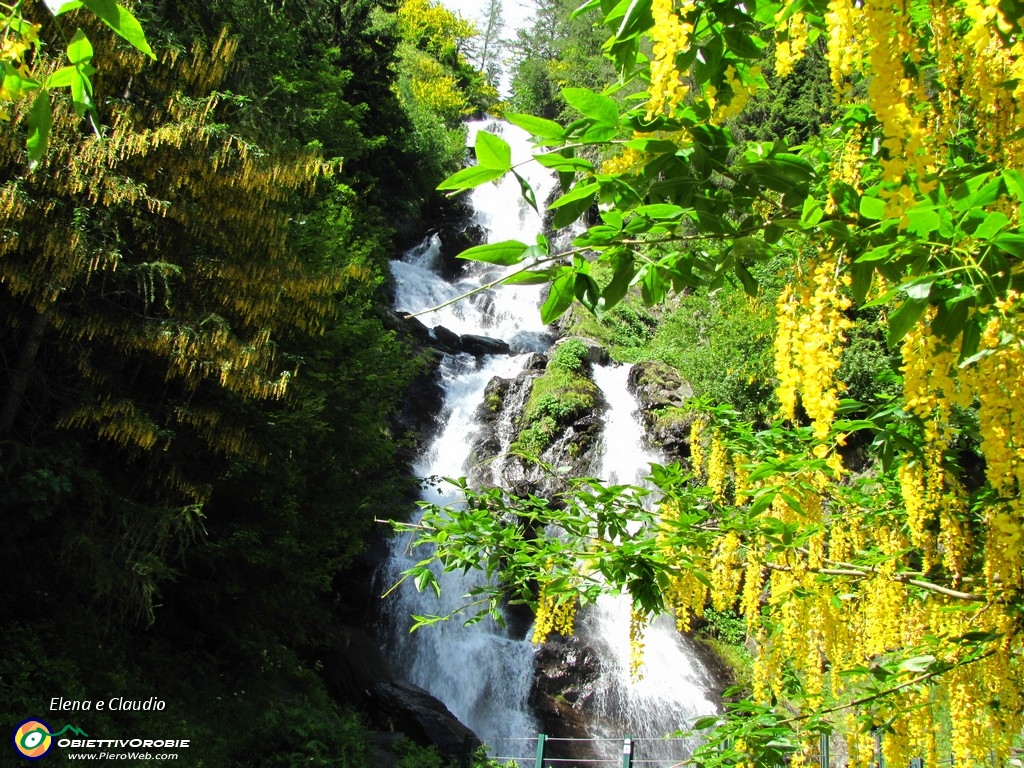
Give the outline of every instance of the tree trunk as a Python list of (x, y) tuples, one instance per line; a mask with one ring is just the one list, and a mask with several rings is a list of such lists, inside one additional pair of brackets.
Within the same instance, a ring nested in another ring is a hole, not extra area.
[(44, 311), (36, 313), (29, 325), (27, 337), (16, 366), (11, 374), (9, 389), (0, 412), (0, 435), (5, 435), (11, 432), (23, 398), (30, 382), (44, 334), (55, 310), (55, 299), (49, 303)]

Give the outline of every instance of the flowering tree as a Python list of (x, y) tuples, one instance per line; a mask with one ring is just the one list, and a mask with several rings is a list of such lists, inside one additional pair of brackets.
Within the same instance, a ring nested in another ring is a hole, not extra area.
[[(37, 66), (43, 44), (40, 35), (42, 25), (25, 17), (26, 0), (16, 0), (11, 3), (0, 3), (0, 31), (2, 35), (0, 56), (0, 120), (11, 121), (10, 107), (19, 107), (19, 102), (31, 95), (32, 104), (28, 111), (26, 145), (30, 169), (34, 169), (45, 154), (52, 124), (51, 91), (67, 88), (70, 92), (76, 113), (81, 118), (88, 117), (95, 132), (99, 135), (91, 76), (98, 72), (92, 63), (94, 52), (91, 42), (80, 27), (74, 32), (59, 30), (66, 45), (66, 64), (57, 68), (48, 61), (49, 69), (43, 70)], [(135, 48), (154, 60), (155, 55), (150, 47), (140, 24), (128, 9), (113, 0), (44, 0), (44, 4), (54, 18), (85, 8)]]
[[(487, 611), (497, 606), (501, 589), (536, 606), (541, 627), (570, 632), (573, 608), (604, 591), (629, 591), (635, 606), (633, 636), (639, 650), (645, 616), (670, 609), (684, 628), (709, 605), (740, 610), (757, 647), (752, 694), (717, 722), (695, 760), (703, 764), (770, 764), (782, 757), (801, 763), (820, 734), (840, 729), (849, 740), (852, 764), (867, 765), (877, 739), (894, 767), (918, 755), (933, 761), (945, 737), (957, 762), (1007, 757), (1024, 724), (1024, 503), (1024, 355), (1021, 288), (1024, 111), (1024, 5), (1010, 0), (863, 0), (720, 3), (703, 0), (590, 0), (577, 13), (598, 12), (611, 34), (606, 47), (624, 82), (643, 82), (645, 100), (626, 110), (607, 94), (567, 87), (563, 96), (582, 116), (568, 126), (520, 114), (506, 117), (535, 135), (537, 161), (559, 173), (563, 194), (551, 204), (555, 227), (567, 227), (597, 205), (601, 221), (583, 230), (567, 253), (551, 253), (547, 241), (494, 243), (465, 252), (465, 258), (518, 266), (506, 282), (550, 282), (542, 314), (550, 322), (577, 301), (600, 316), (636, 286), (651, 304), (682, 288), (737, 280), (756, 294), (751, 267), (781, 253), (799, 251), (778, 304), (775, 350), (779, 414), (772, 424), (746, 424), (726, 403), (706, 408), (694, 421), (690, 467), (653, 467), (661, 506), (649, 513), (633, 490), (582, 480), (560, 500), (513, 498), (498, 490), (471, 491), (463, 513), (429, 509), (420, 534), (446, 568), (486, 567), (504, 582), (477, 595)], [(774, 46), (776, 75), (785, 76), (810, 45), (824, 46), (841, 115), (828, 138), (804, 146), (736, 141), (728, 124), (751, 94), (768, 86), (756, 63)], [(887, 319), (887, 342), (902, 358), (903, 398), (873, 410), (847, 400), (837, 373), (847, 330), (860, 307), (881, 307)], [(515, 171), (499, 137), (479, 135), (476, 164), (441, 185), (454, 193)], [(846, 444), (870, 445), (870, 463), (852, 472)], [(529, 534), (550, 522), (567, 532), (556, 540)], [(424, 562), (410, 573), (421, 587), (433, 582)]]

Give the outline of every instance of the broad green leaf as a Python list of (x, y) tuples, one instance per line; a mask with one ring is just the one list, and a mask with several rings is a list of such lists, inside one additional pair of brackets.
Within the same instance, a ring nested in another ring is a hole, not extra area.
[(932, 333), (946, 341), (950, 342), (961, 334), (968, 317), (972, 302), (966, 301), (954, 301), (940, 304), (937, 312), (931, 324)]
[(78, 0), (43, 0), (46, 6), (55, 17), (77, 9), (83, 6), (83, 3)]
[(611, 250), (609, 260), (613, 266), (614, 270), (612, 279), (605, 287), (602, 293), (605, 309), (610, 308), (618, 304), (627, 293), (635, 275), (635, 270), (631, 253), (625, 250)]
[(576, 201), (582, 201), (586, 200), (588, 204), (599, 190), (599, 185), (596, 181), (583, 184), (579, 184), (567, 193), (558, 198), (550, 204), (549, 209), (556, 209)]
[(591, 171), (594, 167), (591, 162), (582, 158), (572, 157), (567, 157), (558, 152), (535, 155), (534, 159), (543, 166), (549, 168), (557, 170), (574, 170)]
[(47, 147), (50, 130), (52, 126), (52, 116), (49, 90), (43, 89), (37, 95), (28, 117), (28, 134), (26, 142), (30, 170), (34, 170), (44, 155)]
[(914, 327), (928, 305), (927, 300), (909, 298), (891, 314), (888, 323), (887, 342), (891, 350), (895, 349), (909, 330)]
[(73, 80), (79, 76), (77, 69), (73, 66), (65, 66), (57, 70), (50, 75), (46, 82), (46, 88), (57, 88), (70, 87)]
[(1002, 171), (1002, 178), (1010, 195), (1018, 201), (1024, 201), (1024, 174), (1017, 170), (1013, 169), (1006, 169)]
[(519, 241), (510, 240), (497, 243), (480, 245), (469, 249), (459, 254), (458, 258), (507, 266), (519, 263), (524, 259), (530, 246)]
[(585, 232), (573, 240), (573, 247), (598, 247), (606, 245), (615, 240), (621, 233), (621, 228), (604, 225), (598, 225), (590, 228)]
[(39, 83), (33, 79), (23, 77), (17, 69), (12, 65), (10, 61), (2, 61), (0, 65), (2, 69), (2, 77), (0, 77), (0, 81), (5, 92), (6, 100), (11, 101), (16, 101), (22, 96), (25, 91), (34, 89), (39, 87)]
[(623, 142), (623, 146), (629, 147), (638, 151), (659, 154), (675, 153), (680, 149), (679, 145), (674, 142), (662, 139), (642, 138), (636, 138)]
[(804, 202), (801, 217), (801, 224), (806, 227), (812, 227), (818, 224), (824, 215), (824, 209), (816, 199), (812, 197), (807, 197)]
[(871, 249), (860, 255), (854, 261), (859, 264), (888, 260), (891, 256), (896, 247), (896, 243), (890, 243)]
[(865, 196), (861, 198), (859, 206), (859, 213), (863, 218), (871, 220), (881, 220), (885, 218), (885, 211), (886, 205), (885, 201), (875, 197)]
[(602, 123), (597, 123), (586, 130), (580, 138), (580, 142), (597, 144), (609, 142), (618, 134), (618, 128), (614, 125), (610, 125)]
[(601, 0), (588, 0), (585, 2), (571, 13), (570, 18), (573, 19), (593, 9), (601, 7)]
[(597, 314), (599, 307), (598, 305), (601, 298), (601, 289), (595, 280), (588, 274), (581, 272), (577, 272), (574, 284), (574, 294), (578, 301), (593, 313)]
[(932, 289), (937, 276), (933, 274), (918, 277), (899, 286), (900, 290), (904, 291), (911, 299), (926, 300), (930, 297)]
[(904, 660), (899, 664), (899, 668), (903, 670), (916, 673), (925, 672), (935, 664), (937, 660), (935, 656), (929, 654), (910, 658)]
[(552, 224), (555, 229), (561, 229), (572, 224), (586, 211), (590, 208), (593, 202), (592, 196), (585, 196), (556, 208), (553, 212)]
[(485, 131), (479, 131), (476, 136), (475, 151), (478, 162), (480, 166), (493, 169), (499, 169), (503, 172), (511, 170), (511, 148), (503, 139)]
[(78, 29), (67, 47), (67, 56), (72, 65), (77, 65), (89, 62), (93, 57), (94, 52), (90, 41), (82, 30)]
[(559, 318), (571, 305), (575, 296), (574, 290), (576, 273), (571, 267), (563, 267), (559, 276), (553, 282), (548, 296), (541, 308), (541, 320), (546, 324), (553, 322)]
[(991, 244), (1003, 251), (1019, 258), (1024, 258), (1024, 235), (1012, 233), (1000, 233), (991, 239)]
[(87, 64), (80, 64), (75, 69), (76, 76), (72, 79), (70, 87), (76, 113), (81, 117), (94, 111), (94, 106), (92, 98), (93, 92), (92, 83), (87, 76), (96, 70)]
[(503, 169), (473, 166), (458, 171), (440, 184), (437, 189), (441, 191), (451, 190), (460, 191), (473, 188), (485, 183), (499, 178), (507, 172)]
[(864, 264), (854, 263), (850, 268), (850, 272), (852, 280), (851, 291), (856, 304), (863, 304), (870, 290), (873, 279), (874, 269), (872, 265), (868, 264)]
[(585, 116), (591, 118), (599, 123), (616, 126), (620, 120), (617, 106), (614, 100), (584, 88), (563, 88), (562, 93), (567, 102)]
[(511, 285), (535, 285), (547, 283), (551, 281), (553, 273), (549, 270), (528, 270), (510, 276), (503, 281), (504, 284)]
[(125, 8), (113, 0), (83, 0), (83, 4), (119, 35), (137, 49), (152, 59), (157, 59), (146, 39), (142, 26), (134, 16)]
[(650, 306), (661, 303), (665, 298), (669, 289), (669, 282), (665, 280), (661, 270), (655, 266), (651, 266), (644, 272), (641, 282), (641, 295), (645, 305)]
[[(652, 0), (628, 0), (624, 0), (619, 6), (626, 5), (621, 21), (615, 35), (617, 40), (625, 40), (636, 36), (654, 24), (654, 20), (651, 10)], [(611, 21), (615, 16), (613, 12), (606, 21)]]
[(675, 220), (681, 218), (685, 211), (685, 209), (679, 206), (667, 204), (652, 204), (638, 207), (635, 212), (639, 215), (645, 216), (657, 220)]
[(757, 281), (745, 266), (737, 262), (734, 269), (742, 284), (747, 295), (751, 297), (756, 297), (759, 292), (759, 285)]
[(980, 223), (974, 233), (974, 237), (983, 240), (990, 240), (1009, 223), (1008, 217), (1003, 213), (999, 211), (993, 211), (988, 213), (984, 220)]
[(907, 231), (918, 236), (925, 237), (931, 233), (939, 229), (941, 222), (941, 218), (934, 208), (913, 208), (906, 211), (908, 222)]
[(561, 125), (551, 120), (530, 115), (514, 113), (505, 113), (503, 117), (510, 123), (525, 130), (532, 135), (542, 138), (560, 141), (565, 141), (565, 130)]

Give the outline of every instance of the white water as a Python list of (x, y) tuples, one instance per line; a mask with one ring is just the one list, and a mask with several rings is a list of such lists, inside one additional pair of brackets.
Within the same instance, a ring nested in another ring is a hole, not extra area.
[[(533, 677), (534, 646), (526, 639), (517, 639), (489, 619), (465, 628), (458, 618), (409, 632), (413, 614), (445, 615), (461, 604), (470, 588), (480, 583), (480, 573), (441, 575), (441, 597), (404, 585), (388, 598), (385, 607), (391, 622), (386, 647), (399, 674), (437, 696), (498, 755), (528, 755), (539, 726), (527, 704)], [(608, 599), (579, 619), (579, 633), (601, 649), (603, 671), (594, 714), (596, 735), (659, 737), (716, 708), (705, 694), (711, 680), (668, 621), (658, 623), (648, 631), (644, 679), (638, 682), (629, 680), (629, 606), (624, 600)], [(476, 416), (488, 381), (495, 376), (512, 379), (522, 368), (526, 355), (477, 358), (447, 355), (441, 369), (445, 398), (439, 434), (414, 468), (420, 477), (456, 477), (466, 473)], [(503, 287), (483, 292), (420, 318), (429, 326), (441, 325), (457, 333), (476, 333), (504, 339), (519, 353), (545, 350), (550, 339), (538, 316), (542, 294), (537, 287)], [(600, 476), (608, 483), (638, 483), (659, 458), (644, 445), (642, 428), (635, 417), (636, 402), (626, 388), (627, 367), (596, 367), (595, 378), (609, 403)], [(456, 283), (446, 283), (437, 273), (440, 244), (435, 235), (391, 265), (396, 285), (395, 308), (404, 312), (419, 312), (439, 305), (497, 278), (501, 269), (474, 263)], [(501, 185), (486, 184), (474, 192), (473, 205), (491, 243), (513, 238), (531, 244), (541, 230), (541, 217), (521, 200), (517, 181), (507, 178)], [(395, 540), (385, 579), (392, 583), (427, 553), (408, 551), (407, 541)], [(514, 161), (529, 154), (525, 134), (508, 125), (488, 124), (485, 129), (502, 135), (512, 145)], [(450, 486), (436, 484), (425, 489), (424, 498), (443, 504), (457, 501)], [(552, 188), (554, 179), (535, 165), (541, 173), (529, 179), (540, 202)], [(670, 754), (679, 760), (678, 745)]]
[[(708, 693), (714, 686), (713, 676), (694, 653), (692, 642), (678, 634), (672, 617), (660, 616), (645, 630), (642, 668), (638, 680), (630, 674), (631, 652), (629, 629), (631, 606), (629, 596), (605, 597), (581, 617), (576, 633), (602, 648), (602, 673), (598, 682), (594, 722), (595, 735), (610, 739), (604, 757), (611, 758), (617, 754), (618, 744), (615, 740), (628, 734), (643, 741), (636, 748), (636, 759), (653, 760), (661, 757), (671, 764), (690, 754), (695, 744), (692, 740), (658, 742), (666, 735), (685, 728), (697, 718), (715, 713), (718, 708)], [(610, 405), (605, 424), (604, 448), (599, 476), (607, 483), (644, 485), (652, 463), (662, 462), (663, 458), (647, 444), (641, 423), (636, 414), (639, 404), (627, 388), (628, 366), (595, 368), (595, 379)]]

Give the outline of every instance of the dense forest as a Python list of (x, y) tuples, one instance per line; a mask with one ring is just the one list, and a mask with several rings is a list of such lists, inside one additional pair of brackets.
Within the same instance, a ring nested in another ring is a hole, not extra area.
[[(437, 507), (416, 528), (441, 563), (475, 564), (503, 577), (482, 595), (497, 609), (512, 594), (535, 611), (538, 626), (569, 630), (574, 612), (610, 590), (629, 594), (637, 655), (650, 617), (670, 611), (684, 632), (708, 623), (753, 656), (730, 710), (697, 725), (707, 743), (693, 759), (707, 766), (803, 764), (822, 735), (843, 734), (854, 765), (952, 754), (958, 762), (1008, 757), (1021, 745), (1024, 618), (1021, 288), (1022, 9), (1017, 2), (873, 2), (539, 1), (525, 28), (503, 38), (497, 1), (470, 21), (429, 0), (223, 0), (22, 2), (4, 6), (0, 215), (0, 506), (3, 510), (0, 703), (12, 722), (49, 715), (92, 731), (190, 740), (188, 766), (443, 765), (436, 750), (372, 738), (373, 723), (339, 682), (338, 668), (366, 661), (353, 627), (366, 620), (366, 556), (387, 518), (403, 519), (417, 495), (408, 460), (419, 438), (402, 408), (412, 383), (429, 376), (431, 361), (389, 307), (389, 261), (458, 209), (461, 192), (516, 171), (500, 136), (478, 133), (474, 168), (465, 169), (465, 119), (491, 113), (533, 134), (538, 158), (561, 182), (548, 223), (578, 233), (562, 251), (546, 239), (475, 246), (464, 257), (514, 269), (510, 281), (548, 284), (541, 318), (561, 333), (597, 340), (620, 362), (658, 361), (688, 380), (696, 396), (648, 414), (652, 433), (684, 434), (677, 462), (652, 470), (662, 500), (656, 515), (631, 502), (630, 490), (576, 479), (548, 498), (466, 487), (470, 516)], [(82, 702), (113, 697), (165, 707), (51, 713), (51, 698)], [(548, 524), (562, 528), (562, 539), (535, 535)], [(560, 405), (551, 381), (546, 417)], [(408, 576), (429, 585), (425, 563)]]
[[(415, 439), (396, 416), (405, 390), (425, 368), (387, 308), (388, 260), (422, 235), (425, 221), (446, 204), (432, 189), (463, 161), (465, 116), (487, 110), (498, 93), (457, 49), (474, 28), (433, 3), (204, 1), (137, 3), (131, 9), (145, 33), (145, 52), (109, 20), (103, 3), (53, 16), (49, 4), (24, 2), (5, 10), (2, 224), (0, 438), (0, 506), (3, 510), (0, 699), (12, 727), (29, 716), (64, 718), (90, 732), (190, 739), (187, 765), (363, 765), (366, 747), (357, 716), (324, 683), (322, 655), (339, 644), (339, 615), (363, 610), (349, 577), (379, 518), (405, 515), (415, 485), (406, 464)], [(166, 703), (164, 711), (49, 713), (51, 698), (83, 702), (113, 697)], [(47, 141), (39, 147), (34, 79), (49, 86)], [(52, 73), (69, 71), (81, 79), (68, 84)]]

